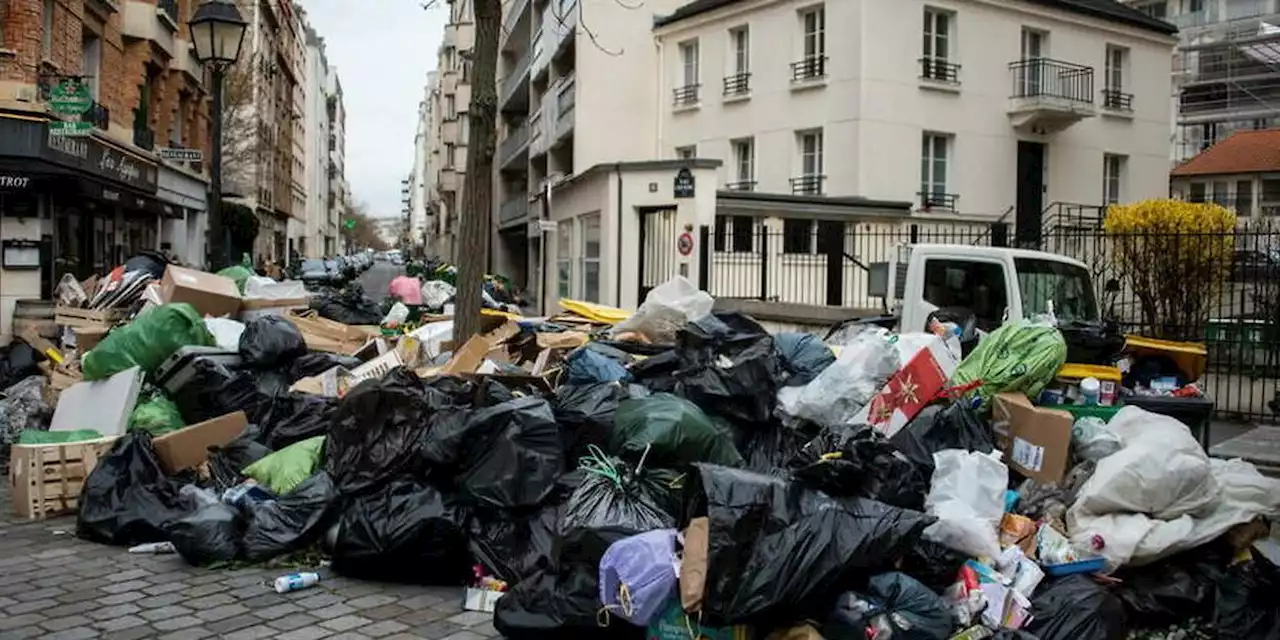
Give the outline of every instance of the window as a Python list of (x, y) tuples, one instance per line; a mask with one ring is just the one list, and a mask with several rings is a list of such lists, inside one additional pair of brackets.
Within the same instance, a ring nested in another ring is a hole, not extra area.
[(465, 144), (469, 139), (469, 119), (466, 113), (462, 113), (458, 115), (458, 140)]
[(947, 182), (950, 136), (944, 134), (925, 132), (922, 136), (921, 159), (921, 203), (927, 207), (947, 207), (948, 203)]
[(42, 18), (43, 22), (42, 41), (42, 53), (44, 59), (51, 59), (52, 55), (54, 27), (55, 0), (44, 0)]
[(461, 59), (461, 64), (459, 65), (460, 75), (460, 81), (464, 83), (469, 83), (471, 79), (472, 61), (468, 58), (465, 57)]
[(747, 216), (722, 216), (716, 216), (714, 247), (715, 252), (731, 252), (748, 253), (754, 251), (755, 218)]
[(752, 137), (732, 141), (734, 168), (734, 178), (730, 185), (730, 189), (751, 190), (755, 185), (754, 170), (754, 145)]
[(1022, 32), (1021, 47), (1021, 59), (1022, 63), (1019, 68), (1022, 75), (1020, 86), (1022, 93), (1020, 97), (1036, 96), (1041, 95), (1042, 75), (1042, 66), (1038, 61), (1046, 56), (1046, 34), (1040, 31), (1024, 28)]
[(1189, 185), (1188, 202), (1202, 203), (1206, 201), (1206, 185), (1203, 183), (1193, 183)]
[(732, 45), (732, 54), (733, 66), (731, 70), (732, 74), (745, 74), (750, 72), (750, 44), (749, 31), (748, 27), (744, 26), (730, 31), (730, 38)]
[(1236, 182), (1235, 205), (1235, 210), (1238, 215), (1243, 216), (1247, 216), (1252, 215), (1253, 205), (1253, 183), (1249, 180), (1241, 180)]
[(1162, 0), (1140, 7), (1140, 10), (1152, 17), (1163, 20), (1167, 18), (1168, 12), (1168, 5), (1167, 0)]
[(91, 32), (85, 32), (82, 37), (82, 70), (83, 80), (89, 87), (92, 98), (98, 100), (100, 93), (100, 74), (102, 50), (101, 39)]
[(1132, 94), (1124, 92), (1126, 68), (1128, 61), (1128, 49), (1121, 47), (1108, 45), (1106, 49), (1105, 83), (1103, 91), (1104, 107), (1109, 109), (1127, 111), (1132, 109)]
[(680, 44), (680, 53), (681, 57), (683, 86), (687, 87), (696, 86), (699, 82), (699, 49), (697, 40), (685, 42)]
[(186, 95), (180, 94), (175, 109), (170, 130), (170, 142), (171, 146), (180, 147), (184, 146), (183, 141), (184, 137), (185, 121), (187, 114), (189, 99)]
[(1014, 265), (1018, 280), (1024, 317), (1028, 317), (1053, 312), (1060, 322), (1093, 321), (1098, 319), (1097, 305), (1089, 273), (1085, 268), (1056, 261), (1027, 258), (1015, 258)]
[(1124, 195), (1123, 190), (1123, 185), (1126, 157), (1120, 155), (1104, 154), (1104, 181), (1103, 204), (1108, 205), (1117, 204), (1121, 202)]
[(1001, 264), (954, 259), (928, 259), (925, 264), (924, 281), (924, 300), (939, 308), (958, 307), (972, 311), (975, 316), (977, 327), (984, 331), (992, 331), (1000, 326), (1007, 306), (1005, 272)]
[(803, 32), (803, 53), (806, 60), (821, 58), (825, 56), (825, 9), (821, 6), (801, 12), (801, 17)]
[(814, 254), (813, 241), (813, 221), (801, 219), (783, 219), (783, 253), (790, 254)]
[(573, 263), (571, 254), (572, 248), (572, 235), (573, 225), (567, 223), (570, 221), (564, 221), (558, 226), (557, 233), (557, 293), (560, 298), (567, 298), (572, 296), (571, 287), (573, 272)]
[(445, 143), (445, 168), (454, 168), (455, 164), (455, 158), (456, 148), (455, 144)]
[(801, 158), (802, 176), (821, 176), (823, 172), (823, 134), (821, 130), (804, 132), (799, 133), (799, 142)]
[(930, 60), (945, 61), (949, 59), (950, 43), (950, 30), (951, 14), (937, 9), (926, 7), (924, 11), (923, 38), (923, 54), (925, 58)]
[(1224, 181), (1216, 181), (1212, 183), (1212, 202), (1224, 207), (1229, 205), (1228, 183)]
[(1186, 7), (1186, 11), (1189, 13), (1197, 13), (1204, 10), (1204, 0), (1187, 0)]
[(580, 293), (582, 299), (591, 302), (600, 302), (601, 217), (599, 213), (585, 215), (579, 218), (579, 224), (581, 231), (581, 259), (582, 263)]
[(675, 148), (675, 155), (677, 159), (692, 159), (696, 157), (696, 145), (689, 145)]

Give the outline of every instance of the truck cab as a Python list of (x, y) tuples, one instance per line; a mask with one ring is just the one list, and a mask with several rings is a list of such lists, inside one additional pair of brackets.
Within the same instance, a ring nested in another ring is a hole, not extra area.
[(925, 331), (930, 314), (939, 309), (971, 311), (981, 332), (990, 332), (1006, 322), (1014, 322), (1051, 311), (1062, 322), (1099, 320), (1099, 310), (1089, 270), (1083, 263), (1060, 255), (1010, 248), (937, 244), (918, 244), (899, 247), (897, 260), (870, 265), (869, 293), (884, 299), (887, 310), (899, 316), (898, 329), (904, 332)]

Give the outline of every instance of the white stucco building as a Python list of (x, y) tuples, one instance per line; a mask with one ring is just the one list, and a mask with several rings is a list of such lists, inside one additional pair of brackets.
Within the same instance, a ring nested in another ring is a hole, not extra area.
[(429, 226), (434, 220), (434, 213), (431, 207), (430, 197), (434, 186), (434, 178), (430, 161), (435, 131), (433, 124), (432, 101), (431, 97), (437, 83), (437, 72), (428, 73), (427, 82), (424, 88), (423, 100), (419, 103), (414, 143), (414, 164), (409, 179), (409, 223), (410, 240), (414, 246), (427, 252), (429, 235), (434, 239), (434, 229)]
[(324, 255), (331, 255), (348, 250), (339, 240), (340, 234), (339, 228), (350, 206), (351, 200), (350, 186), (345, 176), (345, 165), (346, 115), (342, 87), (336, 67), (329, 65), (326, 83), (326, 115), (328, 122), (329, 133), (326, 152), (327, 208), (329, 227), (333, 230), (331, 234), (326, 236)]
[(313, 258), (332, 253), (338, 231), (338, 221), (331, 216), (330, 201), (329, 159), (331, 124), (328, 113), (330, 69), (327, 59), (324, 41), (313, 29), (307, 29), (305, 75), (307, 80), (304, 115), (306, 160), (305, 165), (306, 198), (305, 239), (301, 253), (304, 257)]

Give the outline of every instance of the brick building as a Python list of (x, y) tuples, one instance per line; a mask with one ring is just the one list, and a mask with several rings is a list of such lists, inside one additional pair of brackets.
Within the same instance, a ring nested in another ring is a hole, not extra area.
[[(66, 272), (82, 277), (106, 271), (139, 250), (165, 249), (194, 264), (205, 263), (207, 175), (201, 162), (167, 162), (156, 155), (160, 147), (208, 150), (209, 117), (203, 70), (193, 56), (187, 23), (198, 0), (0, 0), (0, 237), (9, 256), (0, 279), (0, 337), (6, 336), (15, 299), (49, 297), (54, 282)], [(85, 85), (93, 104), (81, 115), (58, 115), (50, 104), (56, 89)], [(56, 134), (67, 126), (92, 129), (73, 136)], [(15, 257), (26, 255), (30, 266)]]

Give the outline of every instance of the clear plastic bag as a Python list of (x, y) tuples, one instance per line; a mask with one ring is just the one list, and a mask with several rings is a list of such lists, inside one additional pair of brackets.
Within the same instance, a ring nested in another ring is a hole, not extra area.
[(974, 557), (995, 557), (999, 555), (998, 527), (1004, 512), (1004, 496), (1008, 482), (1008, 469), (994, 454), (988, 454), (952, 449), (934, 453), (935, 470), (926, 503), (926, 511), (940, 519), (923, 533), (925, 538)]
[(836, 427), (849, 424), (862, 408), (901, 366), (899, 354), (889, 333), (879, 328), (859, 332), (852, 342), (843, 347), (837, 360), (821, 372), (807, 386), (782, 389), (778, 394), (779, 408), (784, 415), (807, 420), (825, 427)]
[(382, 320), (381, 324), (384, 326), (394, 326), (402, 324), (408, 319), (410, 312), (407, 306), (400, 302), (395, 302), (389, 311)]
[(433, 309), (438, 309), (443, 308), (446, 303), (455, 296), (456, 290), (454, 286), (446, 282), (438, 280), (431, 280), (422, 284), (421, 289), (421, 294), (422, 304), (426, 307)]
[(616, 333), (637, 332), (653, 342), (665, 344), (673, 343), (678, 330), (689, 322), (704, 317), (712, 312), (714, 301), (710, 295), (700, 290), (691, 282), (683, 277), (677, 276), (651, 290), (634, 315), (615, 326)]
[(1109, 429), (1104, 421), (1096, 417), (1083, 417), (1076, 421), (1072, 429), (1072, 445), (1077, 457), (1082, 460), (1095, 462), (1115, 453), (1123, 448), (1124, 444), (1120, 437)]

